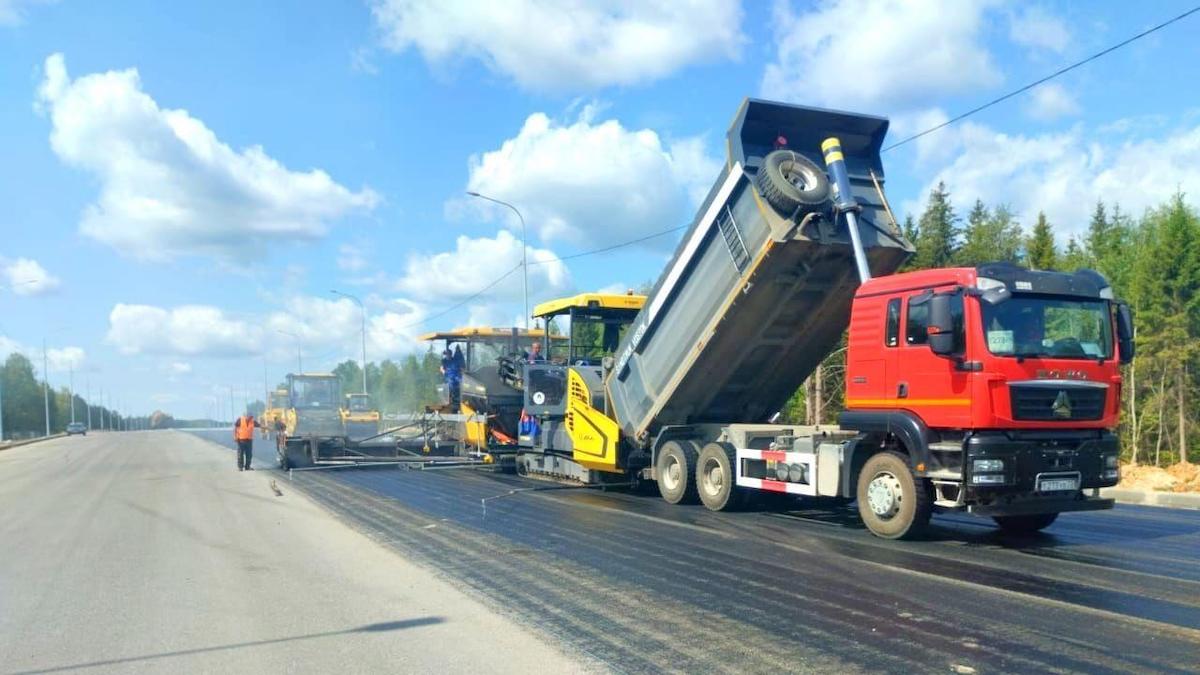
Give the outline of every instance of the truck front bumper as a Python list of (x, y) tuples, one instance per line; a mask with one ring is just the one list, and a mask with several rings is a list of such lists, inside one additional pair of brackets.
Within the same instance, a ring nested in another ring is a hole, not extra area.
[(1085, 497), (1081, 495), (1074, 499), (1045, 499), (1039, 498), (1017, 499), (1007, 503), (997, 502), (985, 505), (967, 505), (967, 511), (980, 516), (1005, 516), (1028, 515), (1047, 513), (1058, 513), (1076, 511), (1091, 511), (1112, 509), (1116, 500), (1108, 498), (1094, 497)]

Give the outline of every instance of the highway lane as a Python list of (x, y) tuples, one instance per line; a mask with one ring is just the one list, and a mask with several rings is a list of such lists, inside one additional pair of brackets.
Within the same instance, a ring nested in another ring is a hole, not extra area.
[(656, 497), (613, 491), (533, 491), (489, 501), (485, 514), (480, 499), (546, 483), (473, 471), (409, 472), (381, 468), (296, 473), (294, 484), (371, 535), (467, 586), (491, 605), (623, 671), (938, 670), (956, 672), (1196, 672), (1200, 639), (1200, 512), (1122, 506), (1111, 512), (1065, 515), (1042, 536), (1003, 536), (986, 521), (964, 516), (937, 517), (932, 538), (919, 542), (888, 542), (871, 537), (848, 511), (808, 507), (714, 515), (700, 507), (671, 507)]
[(355, 531), (269, 471), (237, 473), (231, 452), (191, 435), (177, 432), (97, 433), (0, 451), (0, 672), (445, 672), (579, 670), (584, 662), (474, 600), (437, 576)]

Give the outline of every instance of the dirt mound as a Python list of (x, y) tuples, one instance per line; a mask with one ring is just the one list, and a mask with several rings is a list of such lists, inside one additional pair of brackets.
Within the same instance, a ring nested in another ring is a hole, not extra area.
[(1121, 480), (1118, 487), (1127, 489), (1174, 492), (1200, 492), (1200, 465), (1175, 464), (1165, 469), (1157, 467), (1144, 465), (1121, 465)]

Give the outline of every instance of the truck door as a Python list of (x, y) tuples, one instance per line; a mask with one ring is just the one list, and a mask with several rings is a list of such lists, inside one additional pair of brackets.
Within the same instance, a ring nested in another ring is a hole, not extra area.
[[(969, 374), (958, 368), (956, 360), (935, 355), (928, 347), (928, 301), (932, 296), (932, 290), (906, 298), (903, 338), (895, 365), (896, 378), (894, 393), (897, 407), (916, 413), (931, 428), (963, 428), (970, 424), (970, 407)], [(963, 301), (961, 293), (956, 293), (951, 302), (957, 353), (965, 357), (966, 344), (963, 313)]]

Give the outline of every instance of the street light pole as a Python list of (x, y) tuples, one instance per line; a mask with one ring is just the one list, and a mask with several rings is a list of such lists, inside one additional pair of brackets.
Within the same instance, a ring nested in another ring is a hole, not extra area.
[(73, 388), (73, 363), (69, 367), (69, 393), (71, 405), (71, 423), (75, 424), (75, 396)]
[(363, 384), (362, 393), (367, 394), (367, 380), (366, 335), (365, 328), (366, 312), (364, 303), (356, 296), (336, 290), (331, 290), (330, 293), (350, 299), (360, 307), (361, 313), (361, 328), (362, 350), (362, 378)]
[(497, 199), (472, 191), (466, 193), (471, 196), (502, 205), (512, 210), (517, 216), (521, 224), (522, 244), (522, 262), (523, 282), (524, 292), (523, 297), (524, 305), (523, 320), (526, 324), (525, 328), (529, 328), (528, 272), (527, 257), (526, 224), (520, 211), (510, 203)]
[(48, 399), (48, 364), (46, 348), (46, 341), (43, 337), (43, 379), (44, 403), (45, 436), (50, 436), (50, 427)]
[(295, 339), (297, 343), (297, 353), (298, 365), (297, 374), (302, 374), (303, 372), (301, 354), (300, 338), (296, 334), (277, 329), (277, 332), (291, 337)]

